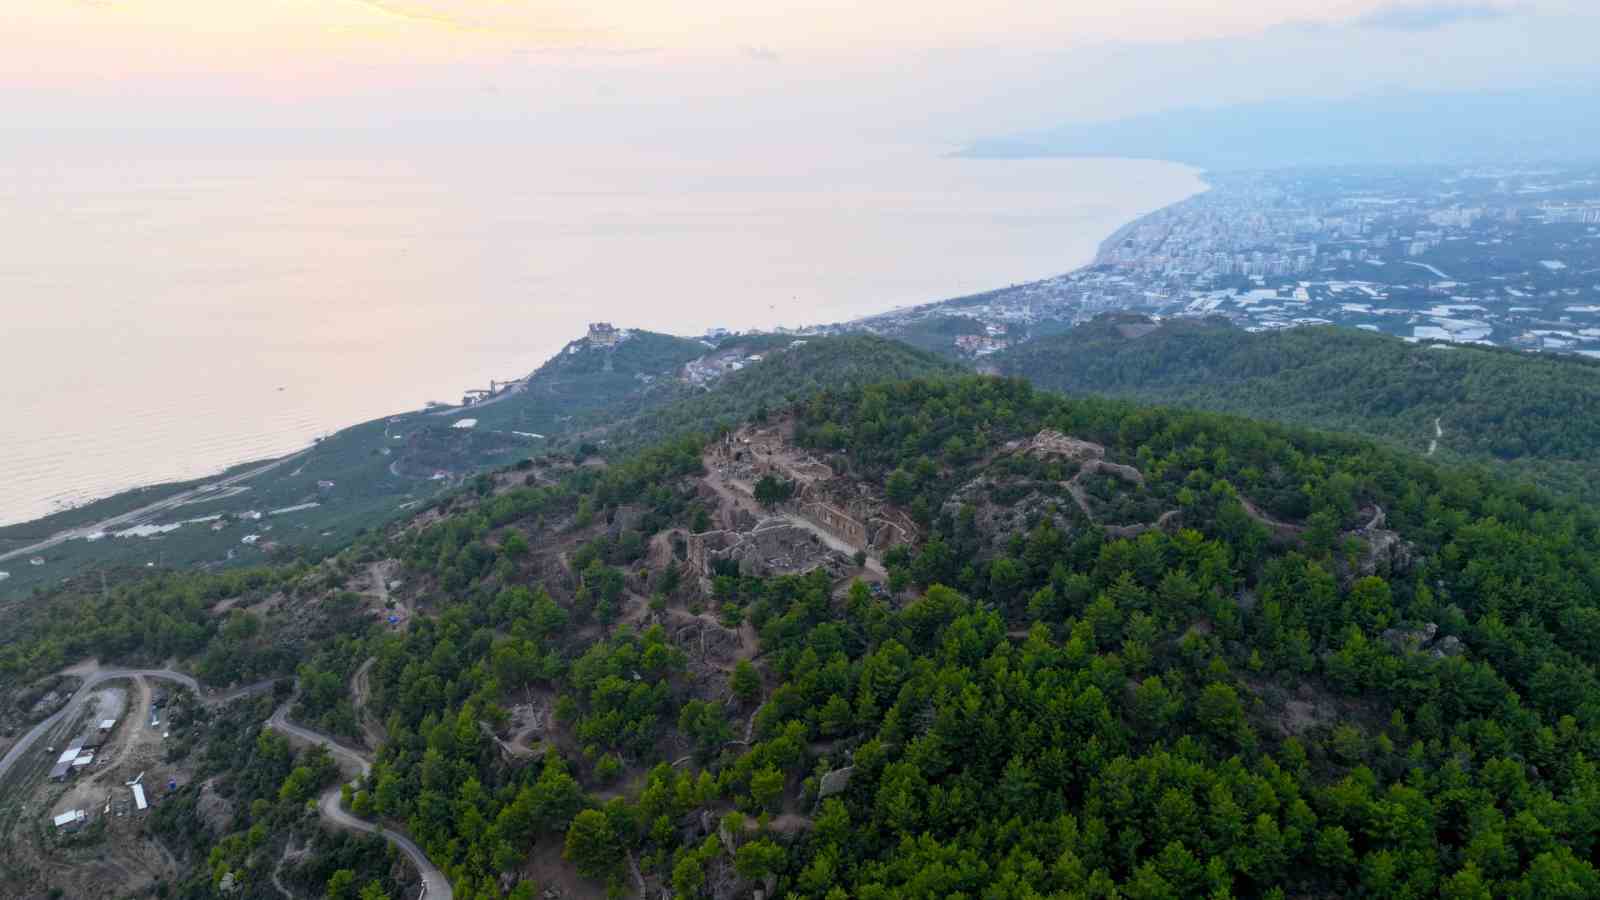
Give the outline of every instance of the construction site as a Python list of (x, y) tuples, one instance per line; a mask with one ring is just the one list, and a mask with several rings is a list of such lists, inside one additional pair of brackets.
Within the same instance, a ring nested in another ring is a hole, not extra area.
[(178, 861), (156, 840), (146, 835), (145, 822), (160, 799), (188, 779), (186, 769), (166, 761), (170, 715), (195, 700), (188, 692), (178, 695), (146, 674), (103, 671), (93, 662), (77, 667), (82, 686), (53, 714), (38, 723), (16, 742), (0, 764), (1, 841), (7, 848), (5, 866), (11, 884), (20, 886), (45, 880), (65, 897), (124, 897), (180, 875)]

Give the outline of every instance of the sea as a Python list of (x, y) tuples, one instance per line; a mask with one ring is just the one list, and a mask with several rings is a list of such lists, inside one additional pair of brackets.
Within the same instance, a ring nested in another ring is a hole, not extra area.
[(1205, 189), (1197, 171), (1174, 163), (1113, 159), (975, 160), (927, 146), (784, 146), (687, 152), (573, 145), (397, 148), (233, 148), (224, 153), (173, 146), (133, 149), (109, 145), (66, 153), (0, 154), (0, 512), (0, 525), (21, 522), (140, 485), (204, 477), (237, 463), (282, 455), (346, 425), (438, 401), (458, 402), (464, 390), (526, 375), (595, 321), (680, 334), (834, 322), (1059, 274), (1089, 262), (1099, 242), (1130, 220)]

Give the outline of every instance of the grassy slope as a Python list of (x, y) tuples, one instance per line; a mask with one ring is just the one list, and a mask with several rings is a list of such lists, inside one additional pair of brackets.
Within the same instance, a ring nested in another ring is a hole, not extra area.
[(1039, 339), (991, 359), (1005, 374), (1025, 377), (1041, 387), (1072, 392), (1094, 392), (1250, 415), (1290, 423), (1365, 435), (1420, 452), (1428, 451), (1437, 417), (1444, 432), (1436, 453), (1440, 459), (1494, 464), (1514, 476), (1589, 498), (1596, 496), (1595, 476), (1600, 475), (1600, 365), (1580, 358), (1544, 356), (1479, 347), (1420, 345), (1362, 331), (1317, 327), (1254, 335), (1220, 322), (1174, 321), (1133, 339), (1118, 329), (1133, 318), (1110, 316), (1060, 336)]

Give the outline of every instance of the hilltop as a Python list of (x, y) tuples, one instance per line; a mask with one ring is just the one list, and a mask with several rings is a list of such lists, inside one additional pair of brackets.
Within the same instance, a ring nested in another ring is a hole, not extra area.
[[(454, 493), (321, 562), (217, 575), (169, 574), (111, 589), (58, 592), (14, 613), (0, 660), (9, 709), (60, 687), (61, 666), (86, 655), (140, 665), (168, 659), (210, 688), (280, 676), (282, 688), (229, 701), (180, 696), (168, 751), (154, 773), (156, 811), (77, 838), (16, 827), (56, 810), (33, 768), (7, 782), (7, 852), (54, 863), (26, 870), (25, 892), (76, 884), (80, 867), (127, 856), (133, 841), (159, 839), (177, 860), (176, 896), (205, 896), (221, 880), (308, 897), (360, 883), (376, 898), (415, 888), (417, 874), (374, 843), (335, 837), (306, 812), (310, 798), (409, 837), (464, 898), (599, 897), (607, 890), (686, 897), (980, 895), (1237, 896), (1587, 896), (1600, 888), (1589, 854), (1600, 788), (1585, 749), (1593, 744), (1600, 522), (1590, 510), (1371, 443), (1234, 417), (1039, 392), (1020, 381), (964, 376), (839, 387), (770, 406), (721, 436), (669, 440), (589, 466), (551, 457), (493, 473), (483, 490)], [(338, 768), (303, 736), (334, 738), (371, 768), (340, 795)]]
[(1293, 424), (1363, 435), (1442, 460), (1483, 464), (1560, 491), (1593, 499), (1600, 479), (1600, 363), (1577, 356), (1542, 355), (1458, 344), (1416, 343), (1352, 329), (1316, 326), (1253, 334), (1218, 320), (1175, 319), (1158, 322), (1139, 315), (1112, 313), (1060, 335), (1042, 337), (989, 358), (995, 370), (1053, 390), (1097, 393), (1248, 415)]
[(214, 480), (141, 489), (38, 521), (0, 528), (0, 559), (0, 597), (20, 596), (88, 570), (244, 566), (301, 557), (313, 560), (438, 497), (461, 489), (485, 471), (545, 455), (596, 459), (618, 447), (635, 447), (676, 434), (711, 430), (817, 389), (893, 377), (913, 377), (954, 370), (953, 365), (894, 342), (866, 335), (798, 339), (774, 335), (746, 335), (713, 342), (634, 330), (610, 342), (576, 339), (529, 376), (470, 406), (433, 408), (387, 416), (344, 429), (283, 460), (241, 466)]

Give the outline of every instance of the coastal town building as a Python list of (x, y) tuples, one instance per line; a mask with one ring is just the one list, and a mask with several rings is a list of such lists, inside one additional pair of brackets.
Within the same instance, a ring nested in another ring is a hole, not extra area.
[(612, 347), (619, 343), (623, 338), (624, 333), (608, 322), (589, 323), (586, 339), (591, 346), (602, 347)]
[[(1070, 273), (954, 301), (925, 304), (818, 330), (824, 333), (864, 331), (918, 342), (939, 341), (947, 352), (971, 358), (995, 352), (1002, 337), (1012, 344), (1116, 310), (1176, 317), (1219, 317), (1251, 332), (1330, 324), (1394, 335), (1412, 341), (1471, 343), (1600, 357), (1600, 225), (1600, 192), (1590, 167), (1507, 166), (1492, 171), (1473, 167), (1409, 173), (1330, 174), (1306, 170), (1209, 173), (1210, 190), (1131, 222), (1105, 241), (1091, 264)], [(949, 317), (973, 320), (956, 333), (938, 324)]]

